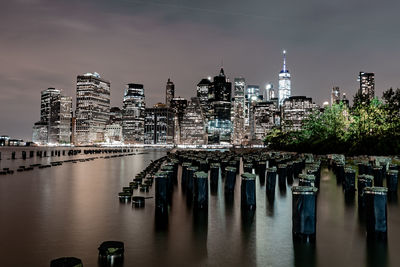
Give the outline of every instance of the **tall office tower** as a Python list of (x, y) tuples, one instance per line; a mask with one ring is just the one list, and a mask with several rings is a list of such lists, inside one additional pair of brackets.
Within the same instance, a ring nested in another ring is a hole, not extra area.
[(175, 87), (173, 82), (169, 78), (167, 82), (166, 89), (166, 98), (165, 103), (167, 107), (170, 107), (171, 101), (174, 97)]
[(252, 102), (258, 102), (261, 100), (260, 97), (260, 90), (258, 85), (247, 85), (246, 91), (245, 94), (245, 107), (246, 105), (245, 112), (245, 125), (248, 126), (250, 122), (249, 121), (249, 120), (251, 109)]
[(245, 133), (244, 122), (245, 124), (245, 111), (246, 113), (245, 106), (245, 90), (246, 86), (244, 78), (235, 78), (234, 81), (233, 99), (232, 106), (231, 119), (233, 126), (233, 131), (232, 140), (235, 145), (240, 145), (243, 141)]
[(208, 100), (209, 88), (210, 90), (211, 85), (211, 81), (208, 79), (202, 79), (197, 85), (197, 95), (196, 95), (200, 104), (200, 106), (202, 110), (202, 112), (206, 120), (208, 120), (209, 117), (210, 107)]
[(49, 88), (41, 92), (41, 108), (40, 121), (34, 124), (32, 140), (37, 143), (42, 144), (46, 144), (50, 143), (55, 144), (69, 144), (71, 140), (71, 130), (72, 108), (72, 99), (73, 98), (61, 95), (61, 90), (53, 88)]
[(102, 142), (104, 141), (104, 129), (110, 115), (110, 82), (101, 78), (98, 73), (94, 72), (95, 73), (85, 73), (87, 74), (77, 76), (76, 107), (76, 133), (75, 140), (77, 144), (90, 144)]
[(176, 97), (172, 99), (171, 102), (170, 108), (172, 109), (176, 116), (179, 124), (182, 122), (184, 114), (185, 109), (187, 108), (188, 102), (185, 98), (180, 97)]
[(373, 99), (375, 95), (374, 96), (375, 86), (375, 82), (374, 73), (370, 73), (360, 72), (359, 75), (358, 80), (360, 84), (359, 91), (359, 93), (363, 95), (363, 96), (367, 96), (369, 99)]
[(174, 114), (175, 137), (174, 137), (176, 145), (180, 143), (181, 129), (181, 122), (182, 124), (184, 114), (188, 104), (188, 102), (185, 98), (179, 97), (175, 97), (171, 100), (171, 104), (170, 108), (173, 110)]
[(144, 89), (142, 84), (138, 84), (130, 83), (125, 90), (124, 94), (123, 105), (123, 116), (122, 120), (123, 128), (123, 138), (125, 143), (144, 143), (144, 132), (145, 110), (145, 100)]
[(199, 99), (200, 98), (194, 97), (188, 102), (188, 105), (185, 111), (181, 125), (181, 129), (180, 144), (189, 145), (202, 145), (207, 143), (206, 124), (202, 111)]
[(215, 143), (230, 143), (232, 129), (231, 120), (231, 96), (232, 86), (231, 84), (225, 75), (223, 68), (221, 68), (219, 75), (214, 77), (214, 79), (209, 89), (208, 99), (210, 107), (210, 118), (208, 122), (208, 126), (207, 130), (208, 134), (208, 143), (212, 144)]
[(263, 101), (269, 101), (274, 98), (275, 98), (275, 92), (273, 86), (273, 84), (271, 83), (267, 83), (264, 90), (263, 91)]
[(159, 103), (152, 108), (145, 108), (145, 119), (144, 144), (174, 144), (174, 114), (172, 109), (167, 107), (165, 104)]
[(338, 104), (340, 101), (340, 88), (336, 86), (332, 88), (331, 97), (331, 107), (334, 104)]
[(283, 105), (283, 101), (291, 96), (291, 76), (286, 66), (286, 50), (283, 50), (283, 67), (279, 74), (279, 83), (278, 92), (279, 106)]
[(48, 135), (48, 142), (54, 144), (69, 144), (71, 141), (72, 105), (72, 97), (59, 95), (53, 97), (51, 104), (51, 110), (49, 126)]
[(55, 97), (59, 97), (61, 95), (61, 91), (60, 89), (52, 88), (48, 88), (48, 89), (41, 91), (41, 102), (40, 117), (40, 121), (48, 124), (50, 120), (51, 110), (51, 105), (52, 101)]

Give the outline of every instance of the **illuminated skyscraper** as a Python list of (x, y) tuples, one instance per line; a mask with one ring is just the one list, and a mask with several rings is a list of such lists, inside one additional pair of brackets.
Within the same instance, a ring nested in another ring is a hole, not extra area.
[(77, 76), (76, 107), (76, 144), (91, 144), (105, 141), (104, 140), (104, 135), (105, 127), (110, 115), (110, 82), (101, 78), (99, 74), (95, 72)]
[(188, 105), (184, 113), (183, 119), (181, 125), (181, 132), (180, 143), (186, 145), (201, 145), (206, 144), (207, 137), (205, 129), (205, 122), (200, 103), (199, 98), (193, 97), (188, 103)]
[(244, 120), (245, 118), (245, 90), (246, 86), (244, 78), (235, 78), (234, 81), (233, 102), (232, 105), (231, 119), (233, 126), (233, 131), (232, 142), (237, 145), (242, 144), (245, 134)]
[(52, 101), (55, 97), (59, 97), (61, 95), (61, 91), (60, 89), (52, 88), (48, 88), (48, 89), (41, 91), (41, 102), (40, 117), (40, 121), (49, 124), (51, 113), (51, 107)]
[(125, 90), (124, 94), (123, 105), (123, 116), (122, 120), (123, 130), (123, 138), (125, 143), (144, 143), (144, 134), (145, 112), (145, 98), (143, 85), (141, 84), (130, 83)]
[(232, 86), (228, 79), (225, 75), (223, 68), (221, 68), (219, 75), (214, 77), (213, 81), (209, 89), (208, 98), (209, 103), (210, 107), (210, 118), (208, 122), (208, 126), (207, 130), (208, 136), (208, 144), (217, 143), (229, 143), (230, 141), (232, 131), (231, 116), (231, 96)]
[(283, 67), (279, 74), (279, 85), (278, 90), (279, 106), (283, 105), (283, 101), (291, 96), (291, 76), (286, 66), (286, 50), (283, 50)]
[(33, 128), (33, 135), (32, 140), (37, 143), (42, 144), (46, 144), (50, 143), (55, 144), (69, 144), (71, 140), (71, 130), (72, 108), (72, 99), (73, 98), (61, 95), (62, 90), (54, 88), (49, 88), (41, 92), (41, 108), (40, 121), (36, 123)]
[(202, 79), (197, 85), (197, 97), (201, 107), (203, 115), (206, 121), (207, 121), (209, 117), (210, 107), (208, 100), (208, 96), (210, 87), (211, 87), (211, 83), (210, 79)]
[(49, 125), (48, 138), (49, 143), (56, 144), (69, 144), (71, 140), (71, 131), (72, 109), (72, 97), (59, 95), (54, 97), (51, 104), (51, 112)]
[(368, 96), (369, 99), (373, 99), (374, 98), (375, 84), (374, 73), (370, 73), (360, 72), (359, 75), (358, 80), (360, 84), (359, 93), (360, 93), (364, 96)]
[(166, 99), (165, 103), (168, 108), (170, 107), (171, 103), (171, 101), (174, 97), (175, 87), (173, 82), (169, 78), (167, 82), (166, 89)]
[(145, 108), (145, 119), (144, 142), (146, 144), (174, 144), (174, 113), (172, 109), (167, 107), (165, 104), (159, 103), (152, 108)]
[(265, 101), (269, 101), (274, 98), (275, 98), (275, 91), (272, 83), (267, 83), (264, 90), (263, 91), (263, 99), (264, 103)]

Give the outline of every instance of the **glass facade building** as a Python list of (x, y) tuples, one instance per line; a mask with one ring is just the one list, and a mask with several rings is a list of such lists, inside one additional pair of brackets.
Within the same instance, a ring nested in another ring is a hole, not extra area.
[(375, 90), (375, 80), (374, 73), (370, 73), (360, 72), (359, 75), (358, 79), (359, 83), (359, 91), (362, 95), (366, 96), (370, 99), (373, 99), (375, 95), (374, 96)]
[(127, 143), (137, 144), (144, 143), (144, 132), (145, 110), (145, 99), (144, 88), (142, 84), (129, 83), (124, 93), (123, 106), (123, 134), (124, 142)]
[(76, 133), (75, 140), (77, 144), (90, 144), (104, 142), (104, 133), (106, 124), (109, 119), (110, 107), (110, 82), (101, 78), (98, 73), (85, 73), (87, 74), (77, 76), (76, 105)]
[(208, 144), (230, 143), (231, 139), (232, 128), (231, 117), (231, 97), (232, 85), (226, 77), (223, 69), (221, 68), (219, 75), (214, 77), (214, 79), (209, 89), (208, 100), (210, 108), (210, 115), (207, 127), (208, 139)]
[(279, 74), (279, 80), (278, 95), (279, 103), (280, 107), (283, 104), (284, 100), (290, 97), (291, 95), (291, 76), (286, 66), (286, 52), (284, 49), (283, 54), (283, 67)]
[(170, 107), (172, 99), (174, 98), (175, 92), (175, 87), (173, 82), (169, 78), (166, 85), (166, 98), (165, 103), (167, 107)]
[(144, 144), (174, 144), (174, 114), (173, 110), (165, 105), (161, 104), (157, 104), (152, 108), (146, 108), (145, 113), (145, 117)]
[(206, 126), (205, 120), (202, 111), (200, 103), (199, 98), (193, 97), (195, 98), (191, 98), (185, 111), (181, 125), (181, 129), (180, 144), (189, 145), (202, 145), (207, 143)]

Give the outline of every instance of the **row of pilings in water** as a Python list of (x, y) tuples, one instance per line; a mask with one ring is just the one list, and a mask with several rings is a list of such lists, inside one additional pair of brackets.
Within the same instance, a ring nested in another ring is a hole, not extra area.
[[(126, 202), (132, 200), (132, 204), (136, 207), (144, 207), (144, 197), (133, 196), (135, 189), (146, 192), (155, 181), (155, 209), (156, 223), (160, 224), (167, 223), (168, 211), (172, 203), (172, 195), (174, 191), (174, 186), (180, 184), (187, 201), (193, 208), (194, 212), (200, 212), (208, 209), (208, 197), (209, 191), (216, 192), (219, 186), (223, 186), (226, 197), (233, 198), (237, 178), (240, 177), (240, 190), (242, 214), (252, 216), (257, 205), (255, 182), (258, 176), (260, 185), (265, 185), (267, 198), (273, 200), (277, 183), (281, 192), (286, 190), (286, 184), (292, 185), (292, 231), (294, 241), (314, 242), (316, 235), (316, 225), (317, 197), (320, 192), (321, 168), (323, 164), (332, 169), (336, 176), (338, 184), (342, 185), (346, 201), (357, 194), (359, 199), (359, 211), (366, 221), (366, 230), (368, 238), (385, 240), (387, 236), (387, 193), (397, 194), (398, 180), (398, 165), (379, 165), (379, 162), (359, 162), (355, 165), (345, 164), (344, 157), (326, 156), (315, 156), (308, 154), (285, 153), (256, 150), (208, 151), (179, 150), (150, 164), (145, 170), (138, 174), (128, 186), (119, 194), (120, 200)], [(182, 169), (180, 177), (178, 177), (178, 169), (179, 165)], [(220, 178), (222, 177), (223, 185), (218, 185)], [(387, 187), (383, 187), (383, 182), (386, 178)]]
[(378, 161), (357, 161), (351, 166), (346, 165), (344, 160), (332, 158), (328, 162), (328, 166), (335, 174), (338, 184), (342, 186), (345, 196), (345, 201), (350, 203), (353, 202), (356, 195), (358, 199), (358, 210), (360, 219), (366, 223), (367, 236), (369, 240), (387, 240), (387, 203), (388, 197), (396, 199), (398, 190), (398, 177), (399, 165), (386, 163), (383, 164)]
[[(37, 167), (40, 169), (52, 167), (61, 165), (68, 162), (75, 163), (89, 161), (99, 158), (104, 158), (106, 159), (118, 157), (135, 155), (134, 149), (117, 149), (113, 148), (111, 149), (106, 148), (102, 149), (80, 149), (58, 150), (39, 150), (21, 151), (21, 159), (26, 160), (32, 159), (36, 153), (36, 158), (42, 158), (49, 157), (54, 158), (64, 156), (68, 156), (72, 159), (62, 160), (58, 160), (52, 161), (48, 164), (42, 164), (38, 163), (26, 165), (19, 166), (16, 170), (18, 172), (30, 171)], [(0, 170), (0, 175), (14, 174), (15, 170), (13, 170), (7, 167)], [(12, 150), (11, 155), (11, 160), (16, 160), (16, 152)], [(74, 158), (74, 156), (79, 156), (84, 155), (88, 156), (93, 154), (93, 157), (79, 158)], [(95, 155), (107, 155), (105, 156), (94, 156)], [(0, 160), (1, 158), (1, 152), (0, 154)], [(27, 159), (27, 154), (29, 156)]]

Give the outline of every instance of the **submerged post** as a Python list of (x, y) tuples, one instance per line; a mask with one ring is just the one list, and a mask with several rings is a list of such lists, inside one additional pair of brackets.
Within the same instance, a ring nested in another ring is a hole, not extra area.
[(345, 173), (345, 177), (343, 185), (343, 188), (346, 193), (354, 192), (355, 190), (355, 170), (350, 168), (346, 168), (344, 171)]
[(240, 176), (242, 177), (241, 184), (241, 205), (242, 209), (251, 210), (255, 210), (256, 206), (256, 202), (255, 183), (256, 175), (254, 174), (248, 173), (244, 173)]
[(293, 238), (296, 240), (307, 241), (305, 242), (315, 241), (316, 231), (316, 194), (318, 190), (316, 187), (302, 186), (293, 186), (292, 189), (292, 228)]
[(188, 168), (191, 167), (191, 163), (187, 162), (185, 162), (182, 164), (181, 185), (182, 188), (185, 192), (186, 190), (187, 183), (188, 177)]
[(192, 195), (193, 193), (194, 175), (196, 171), (197, 173), (198, 167), (194, 166), (190, 166), (192, 167), (188, 167), (188, 175), (187, 182), (186, 191), (189, 195), (189, 199)]
[(398, 171), (396, 170), (389, 170), (387, 173), (387, 183), (388, 191), (392, 193), (396, 193), (398, 188)]
[(276, 177), (277, 171), (276, 167), (272, 167), (267, 169), (266, 187), (267, 194), (271, 193), (274, 194), (276, 185)]
[(52, 260), (51, 259), (50, 266), (51, 267), (83, 267), (83, 265), (81, 259), (74, 257), (64, 257)]
[(225, 193), (226, 193), (230, 194), (234, 192), (235, 185), (236, 181), (236, 168), (234, 167), (226, 167), (225, 169), (226, 173), (225, 188)]
[(211, 189), (216, 191), (217, 188), (218, 190), (218, 182), (220, 174), (220, 164), (218, 163), (211, 163), (210, 170), (210, 185)]
[(159, 172), (155, 174), (155, 196), (156, 208), (156, 212), (161, 213), (167, 213), (168, 211), (168, 186), (167, 173), (165, 172)]
[(365, 187), (364, 191), (366, 203), (366, 215), (367, 237), (370, 238), (386, 239), (387, 235), (387, 188), (381, 187)]
[(208, 174), (205, 172), (201, 171), (195, 173), (194, 186), (194, 195), (193, 193), (194, 199), (194, 207), (198, 209), (204, 209), (208, 208)]

